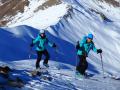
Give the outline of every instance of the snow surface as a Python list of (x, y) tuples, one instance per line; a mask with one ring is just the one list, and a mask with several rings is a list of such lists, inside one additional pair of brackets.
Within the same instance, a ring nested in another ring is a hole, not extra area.
[[(30, 48), (29, 46), (31, 42), (31, 38), (35, 38), (37, 35), (39, 30), (44, 27), (45, 28), (50, 25), (47, 29), (46, 33), (48, 38), (51, 42), (55, 42), (58, 47), (57, 53), (56, 54), (55, 49), (48, 47), (47, 48), (50, 53), (51, 59), (52, 61), (56, 61), (60, 63), (60, 68), (64, 68), (59, 72), (62, 73), (62, 72), (66, 73), (71, 72), (68, 74), (72, 76), (72, 78), (67, 80), (65, 79), (69, 78), (69, 76), (65, 78), (66, 77), (62, 77), (62, 79), (59, 75), (57, 79), (52, 83), (57, 84), (57, 86), (49, 83), (43, 82), (41, 80), (37, 79), (31, 79), (30, 83), (32, 83), (34, 89), (39, 90), (39, 88), (43, 88), (41, 89), (46, 90), (48, 89), (53, 90), (60, 88), (59, 90), (64, 90), (62, 89), (68, 88), (65, 90), (119, 90), (119, 81), (115, 81), (109, 78), (105, 79), (102, 78), (102, 70), (101, 66), (100, 55), (93, 52), (90, 52), (90, 54), (87, 60), (89, 63), (88, 73), (89, 72), (95, 75), (91, 78), (98, 79), (101, 81), (85, 80), (81, 81), (79, 80), (75, 80), (74, 71), (77, 60), (78, 60), (76, 54), (75, 45), (77, 41), (82, 39), (83, 36), (88, 34), (89, 33), (93, 33), (94, 35), (94, 41), (97, 48), (101, 48), (103, 51), (103, 61), (104, 65), (105, 75), (113, 75), (119, 77), (120, 77), (120, 41), (119, 43), (120, 37), (120, 29), (119, 31), (120, 26), (118, 10), (117, 8), (112, 8), (112, 10), (108, 8), (107, 4), (104, 6), (111, 11), (107, 13), (105, 9), (100, 9), (96, 3), (91, 0), (85, 2), (85, 0), (69, 0), (71, 1), (65, 0), (73, 6), (66, 12), (68, 13), (62, 13), (62, 15), (65, 15), (60, 19), (54, 20), (50, 23), (45, 22), (43, 25), (37, 24), (33, 22), (28, 19), (26, 22), (28, 23), (22, 23), (25, 24), (26, 25), (22, 25), (19, 23), (15, 23), (21, 25), (16, 27), (10, 28), (0, 28), (0, 59), (2, 64), (4, 63), (11, 66), (21, 70), (20, 75), (21, 75), (23, 70), (24, 71), (30, 69), (34, 69), (35, 65), (35, 61), (34, 63), (32, 62), (36, 60), (30, 60), (36, 58), (36, 54), (34, 50), (32, 55), (32, 53), (30, 53)], [(110, 20), (111, 21), (103, 20), (99, 14), (91, 11), (91, 9), (95, 9), (96, 8), (106, 15)], [(52, 70), (52, 66), (57, 67), (56, 64), (55, 65), (51, 65), (51, 70), (50, 68), (52, 75), (60, 71), (53, 71)], [(31, 88), (29, 84), (24, 87), (24, 89), (30, 88), (28, 90)], [(62, 66), (68, 66), (67, 70)], [(47, 86), (41, 85), (41, 83), (47, 84)], [(31, 59), (29, 59), (28, 55), (31, 55)], [(54, 64), (56, 62), (50, 62), (50, 64)], [(72, 66), (65, 65), (67, 64), (72, 65)], [(114, 12), (116, 16), (114, 18)], [(25, 76), (23, 75), (22, 79)], [(114, 9), (113, 14), (112, 12)], [(37, 16), (33, 17), (36, 18)], [(62, 12), (65, 10), (61, 11)], [(47, 11), (42, 11), (45, 12)], [(57, 23), (52, 23), (55, 22)], [(28, 25), (27, 27), (26, 24)]]
[[(98, 3), (98, 0), (88, 0), (86, 3), (86, 0), (82, 0), (80, 1), (95, 9), (98, 11), (99, 11), (103, 13), (109, 18), (114, 21), (116, 21), (120, 22), (119, 15), (120, 17), (120, 7), (114, 7), (114, 6), (109, 4), (105, 2), (100, 3), (102, 2), (99, 1)], [(80, 0), (78, 0), (78, 1), (79, 1)]]
[[(52, 78), (52, 81), (43, 80), (38, 77), (34, 77), (28, 76), (27, 72), (35, 69), (34, 66), (35, 61), (34, 59), (30, 59), (28, 60), (15, 61), (9, 62), (5, 62), (12, 68), (16, 67), (15, 68), (14, 72), (12, 72), (11, 78), (17, 77), (18, 76), (26, 83), (24, 87), (19, 89), (20, 88), (13, 88), (8, 86), (4, 89), (15, 90), (57, 90), (76, 90), (119, 90), (120, 86), (119, 85), (119, 81), (113, 80), (109, 78), (104, 78), (100, 75), (99, 74), (91, 73), (91, 79), (80, 79), (80, 80), (75, 77), (75, 73), (74, 69), (75, 69), (73, 66), (66, 64), (53, 61), (50, 61), (49, 64), (51, 67), (48, 69), (50, 74)], [(3, 64), (3, 62), (0, 62), (0, 64), (4, 65)], [(42, 67), (42, 63), (41, 61), (41, 65)], [(58, 69), (59, 67), (59, 71)]]

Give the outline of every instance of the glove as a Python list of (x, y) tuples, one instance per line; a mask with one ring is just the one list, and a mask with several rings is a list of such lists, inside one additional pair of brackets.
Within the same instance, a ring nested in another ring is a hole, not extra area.
[(31, 42), (30, 47), (33, 47), (35, 45), (32, 43)]
[(78, 40), (76, 47), (77, 50), (80, 49), (79, 42)]
[(33, 41), (35, 39), (32, 39), (32, 44), (31, 42), (30, 47), (33, 47), (34, 46)]
[(97, 53), (102, 53), (102, 51), (103, 50), (99, 49), (98, 48)]
[(55, 43), (53, 45), (54, 48), (57, 47)]
[(76, 48), (77, 50), (81, 48), (80, 47), (79, 45), (76, 45)]

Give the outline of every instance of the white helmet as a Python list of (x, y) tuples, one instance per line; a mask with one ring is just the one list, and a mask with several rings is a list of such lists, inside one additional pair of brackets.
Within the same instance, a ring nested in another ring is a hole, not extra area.
[(45, 33), (45, 30), (41, 29), (43, 30), (40, 30), (40, 34)]

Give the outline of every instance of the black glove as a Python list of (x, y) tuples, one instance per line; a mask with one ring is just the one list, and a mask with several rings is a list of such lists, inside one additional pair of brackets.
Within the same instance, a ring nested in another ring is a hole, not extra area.
[(31, 42), (30, 47), (33, 47), (35, 45), (32, 43)]
[(99, 49), (98, 48), (97, 53), (102, 53), (102, 51), (103, 50)]
[(55, 43), (53, 45), (54, 48), (57, 47)]
[(76, 48), (77, 50), (81, 48), (80, 47), (79, 45), (76, 45)]
[(34, 46), (33, 41), (34, 39), (32, 37), (32, 44), (31, 42), (30, 47), (33, 47)]
[(77, 50), (80, 49), (79, 42), (78, 40), (76, 47)]

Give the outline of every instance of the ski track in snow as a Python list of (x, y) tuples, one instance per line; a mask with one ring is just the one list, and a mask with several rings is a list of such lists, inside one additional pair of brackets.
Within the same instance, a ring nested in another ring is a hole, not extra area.
[[(74, 69), (75, 67), (70, 65), (53, 61), (50, 61), (49, 65), (51, 66), (48, 70), (50, 74), (51, 77), (53, 78), (52, 81), (43, 80), (38, 77), (40, 76), (34, 77), (28, 76), (27, 71), (35, 69), (33, 68), (36, 60), (34, 60), (30, 59), (32, 60), (27, 60), (15, 61), (11, 62), (8, 64), (10, 67), (16, 69), (12, 72), (13, 74), (12, 78), (16, 77), (14, 76), (18, 76), (26, 83), (25, 86), (20, 90), (56, 90), (54, 89), (61, 90), (92, 90), (118, 90), (119, 86), (119, 81), (110, 79), (111, 78), (105, 78), (107, 79), (102, 78), (102, 75), (98, 74), (94, 74), (94, 76), (89, 79), (84, 79), (80, 80), (75, 78), (75, 73)], [(15, 90), (19, 90), (18, 88), (14, 88)], [(43, 67), (42, 65), (42, 61), (41, 63), (41, 67)], [(0, 64), (3, 64), (1, 61)], [(12, 90), (11, 87), (10, 90)], [(27, 63), (26, 65), (24, 64)], [(60, 69), (57, 68), (59, 67)]]

